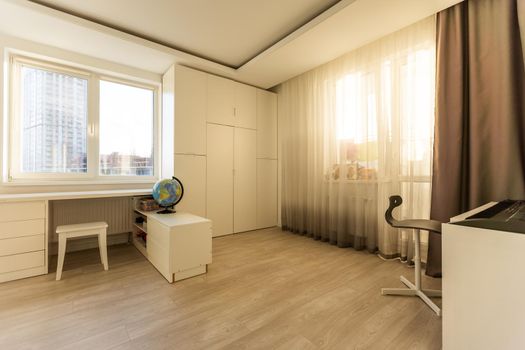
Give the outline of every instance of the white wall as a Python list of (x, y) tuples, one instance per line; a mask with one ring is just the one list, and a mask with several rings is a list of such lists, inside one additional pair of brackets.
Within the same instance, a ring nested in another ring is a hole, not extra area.
[(0, 166), (0, 194), (15, 193), (64, 191), (97, 190), (112, 189), (149, 188), (154, 183), (130, 184), (86, 184), (64, 185), (41, 185), (35, 186), (8, 184), (4, 180), (7, 169), (7, 159), (8, 151), (6, 145), (7, 144), (9, 111), (8, 82), (9, 69), (8, 58), (9, 51), (24, 54), (43, 59), (51, 59), (59, 63), (85, 68), (113, 76), (141, 81), (146, 83), (158, 85), (160, 94), (161, 75), (143, 70), (96, 58), (17, 38), (0, 34), (0, 58), (2, 62), (0, 69), (0, 108), (1, 114), (0, 133), (1, 137), (0, 148), (1, 159)]

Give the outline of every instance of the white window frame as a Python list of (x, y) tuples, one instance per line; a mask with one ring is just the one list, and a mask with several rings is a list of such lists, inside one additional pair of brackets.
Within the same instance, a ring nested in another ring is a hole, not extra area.
[[(160, 84), (147, 83), (129, 78), (123, 78), (100, 72), (94, 69), (86, 69), (33, 58), (16, 54), (9, 54), (10, 71), (9, 86), (9, 137), (7, 154), (8, 158), (7, 164), (8, 168), (8, 183), (14, 184), (37, 185), (58, 185), (120, 183), (151, 183), (158, 180), (160, 171), (159, 112)], [(88, 110), (87, 123), (87, 173), (27, 173), (21, 172), (21, 119), (20, 110), (21, 97), (20, 92), (20, 70), (22, 66), (26, 66), (81, 78), (88, 80), (87, 106)], [(99, 89), (101, 80), (147, 89), (153, 91), (153, 176), (129, 175), (125, 176), (100, 174), (99, 131)]]

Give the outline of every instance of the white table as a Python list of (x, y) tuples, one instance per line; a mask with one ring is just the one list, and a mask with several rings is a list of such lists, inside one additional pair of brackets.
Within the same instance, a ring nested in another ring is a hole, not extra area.
[(453, 223), (490, 207), (497, 203), (493, 202), (451, 219), (451, 223), (443, 225), (442, 235), (443, 299), (443, 350), (521, 349), (525, 348), (525, 234), (454, 225)]

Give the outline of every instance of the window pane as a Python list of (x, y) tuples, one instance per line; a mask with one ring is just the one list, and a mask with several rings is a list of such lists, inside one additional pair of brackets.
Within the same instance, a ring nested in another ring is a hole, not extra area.
[(401, 152), (401, 174), (405, 176), (431, 176), (432, 170), (434, 100), (434, 76), (432, 68), (432, 63), (434, 59), (433, 51), (429, 49), (417, 51), (407, 56), (407, 62), (400, 68), (400, 110), (402, 117), (400, 122)]
[(339, 151), (338, 162), (343, 165), (342, 170), (348, 180), (370, 180), (375, 179), (378, 168), (378, 115), (377, 111), (378, 105), (378, 88), (375, 83), (376, 75), (374, 71), (366, 72), (359, 71), (345, 75), (336, 82), (336, 96), (335, 103), (336, 129)]
[(154, 94), (152, 90), (101, 80), (100, 85), (100, 174), (105, 175), (136, 176), (153, 176), (153, 146)]
[(86, 140), (87, 126), (87, 80), (65, 74), (48, 71), (26, 66), (21, 66), (21, 114), (22, 118), (21, 129), (21, 151), (22, 161), (20, 170), (25, 173), (87, 173), (87, 144)]

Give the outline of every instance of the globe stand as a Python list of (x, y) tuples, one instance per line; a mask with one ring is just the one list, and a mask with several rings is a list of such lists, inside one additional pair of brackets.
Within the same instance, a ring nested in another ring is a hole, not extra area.
[(175, 207), (173, 205), (171, 206), (164, 207), (162, 206), (160, 207), (164, 209), (163, 210), (156, 212), (159, 214), (169, 214), (176, 213), (176, 211), (172, 209)]

